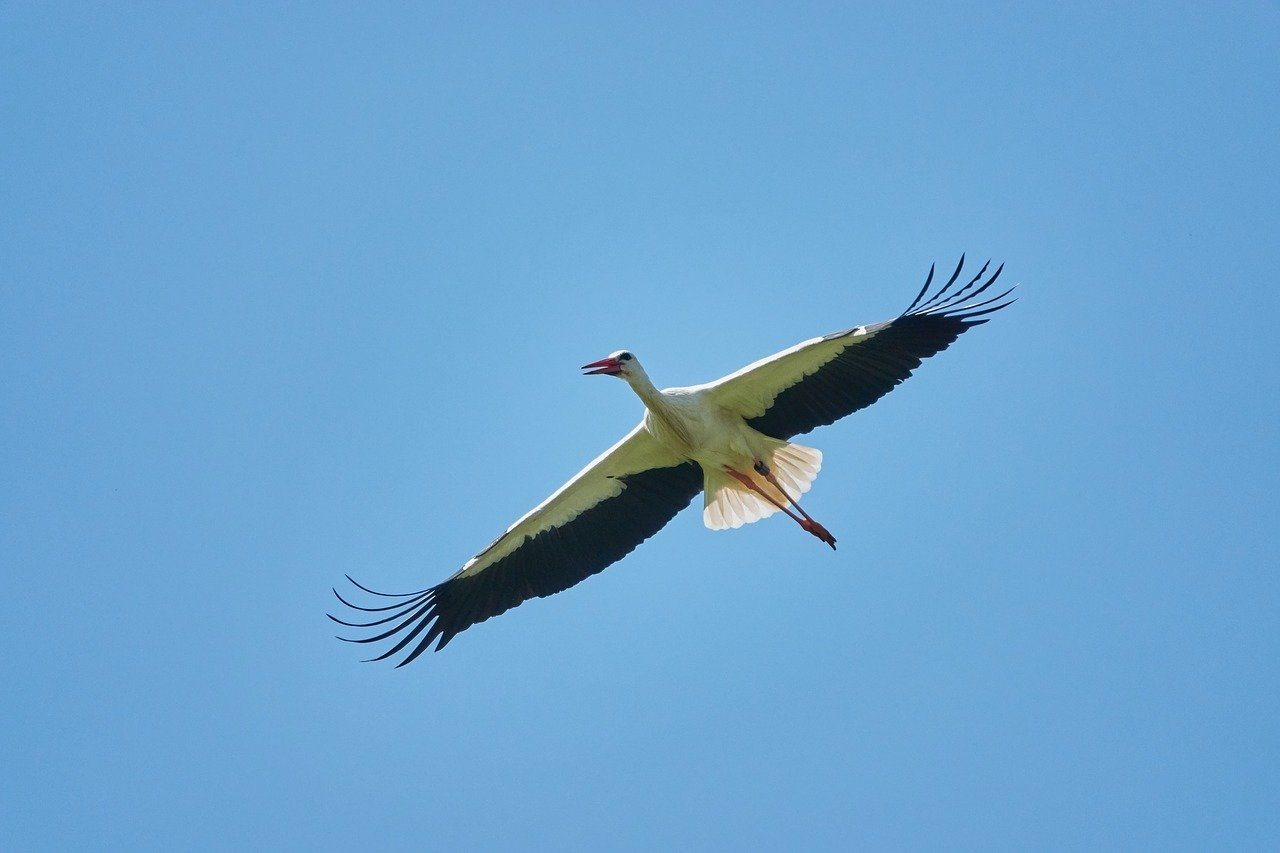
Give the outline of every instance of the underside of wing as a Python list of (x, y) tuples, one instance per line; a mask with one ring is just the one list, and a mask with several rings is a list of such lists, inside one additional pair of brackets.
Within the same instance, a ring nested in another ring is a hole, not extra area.
[(994, 297), (980, 299), (1001, 275), (1002, 266), (984, 280), (990, 262), (964, 284), (953, 291), (964, 264), (963, 256), (953, 275), (936, 293), (928, 294), (934, 275), (933, 268), (915, 301), (901, 316), (886, 322), (851, 328), (803, 343), (758, 362), (705, 387), (714, 400), (742, 416), (751, 427), (764, 434), (784, 440), (831, 423), (878, 400), (911, 375), (923, 360), (948, 347), (965, 330), (988, 321), (986, 316), (1008, 305), (1013, 287)]
[(437, 651), (465, 629), (529, 600), (563, 591), (617, 561), (659, 530), (702, 489), (702, 472), (696, 463), (682, 461), (660, 445), (641, 425), (515, 524), (451, 578), (431, 588), (403, 595), (378, 594), (351, 580), (360, 589), (390, 601), (377, 607), (352, 604), (335, 591), (342, 604), (366, 614), (367, 621), (346, 621), (330, 616), (335, 622), (351, 627), (374, 630), (371, 636), (350, 640), (359, 644), (393, 640), (393, 646), (372, 660), (381, 660), (408, 650), (399, 667), (411, 662), (438, 640)]

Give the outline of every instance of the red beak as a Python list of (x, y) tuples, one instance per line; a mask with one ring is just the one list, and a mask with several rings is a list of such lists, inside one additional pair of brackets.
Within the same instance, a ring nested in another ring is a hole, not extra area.
[(621, 371), (621, 363), (615, 358), (611, 357), (607, 357), (603, 359), (584, 365), (581, 369), (587, 372), (582, 375), (618, 375)]

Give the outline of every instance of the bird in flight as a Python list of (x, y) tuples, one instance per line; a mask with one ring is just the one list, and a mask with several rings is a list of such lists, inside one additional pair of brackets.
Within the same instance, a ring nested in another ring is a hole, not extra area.
[(945, 349), (961, 334), (1013, 302), (1012, 288), (988, 297), (1004, 266), (985, 278), (989, 263), (958, 288), (964, 256), (948, 281), (930, 295), (934, 268), (914, 301), (899, 317), (810, 339), (705, 385), (658, 390), (632, 352), (622, 350), (584, 366), (585, 375), (608, 375), (623, 379), (645, 404), (644, 417), (634, 429), (514, 524), (446, 581), (414, 593), (378, 593), (347, 577), (359, 590), (376, 597), (366, 605), (353, 603), (334, 590), (342, 604), (359, 614), (354, 622), (329, 616), (343, 626), (368, 630), (369, 636), (339, 639), (357, 643), (392, 643), (372, 661), (404, 654), (397, 667), (413, 661), (435, 642), (437, 651), (466, 629), (531, 599), (561, 592), (619, 560), (660, 529), (702, 492), (704, 525), (713, 530), (739, 527), (781, 512), (833, 550), (837, 539), (798, 503), (820, 470), (821, 452), (789, 440), (869, 406), (910, 376), (923, 360)]

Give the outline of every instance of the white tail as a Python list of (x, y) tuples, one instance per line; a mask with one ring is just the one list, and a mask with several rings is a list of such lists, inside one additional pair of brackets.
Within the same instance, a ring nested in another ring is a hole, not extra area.
[[(722, 471), (706, 470), (704, 480), (704, 525), (710, 529), (716, 530), (736, 528), (770, 516), (779, 511), (775, 506)], [(791, 497), (798, 498), (809, 490), (821, 467), (822, 453), (816, 449), (800, 445), (780, 442), (766, 462), (781, 485)], [(752, 475), (753, 479), (780, 502), (786, 504), (786, 499), (754, 472), (743, 471)]]

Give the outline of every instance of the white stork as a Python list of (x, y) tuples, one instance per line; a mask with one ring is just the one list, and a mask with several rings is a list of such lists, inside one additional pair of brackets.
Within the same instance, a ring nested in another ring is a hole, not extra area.
[(342, 625), (374, 631), (350, 642), (371, 643), (398, 638), (376, 661), (410, 650), (398, 666), (410, 663), (438, 639), (437, 651), (463, 630), (531, 599), (563, 591), (622, 558), (662, 527), (702, 491), (704, 524), (714, 530), (740, 527), (781, 511), (834, 550), (836, 539), (800, 506), (797, 499), (808, 491), (821, 466), (821, 452), (788, 440), (869, 406), (908, 377), (922, 360), (946, 348), (966, 329), (987, 322), (986, 316), (1009, 305), (1012, 290), (978, 301), (1000, 276), (1002, 266), (983, 282), (988, 265), (954, 292), (964, 261), (963, 255), (950, 280), (926, 300), (935, 269), (912, 304), (897, 318), (808, 340), (706, 385), (658, 390), (631, 351), (620, 351), (583, 367), (587, 374), (615, 375), (628, 383), (645, 405), (644, 418), (634, 429), (518, 521), (446, 581), (422, 591), (396, 595), (374, 592), (348, 577), (360, 590), (391, 601), (376, 607), (353, 604), (334, 591), (344, 605), (371, 615), (359, 623), (329, 617)]

